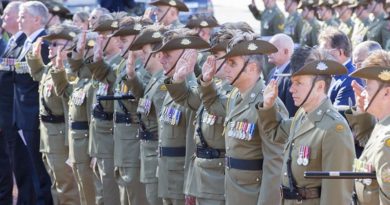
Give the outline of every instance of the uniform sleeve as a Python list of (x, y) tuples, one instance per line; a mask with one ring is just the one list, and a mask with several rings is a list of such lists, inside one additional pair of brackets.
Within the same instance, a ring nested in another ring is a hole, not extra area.
[(380, 187), (379, 197), (380, 201), (380, 205), (386, 205), (390, 204), (390, 132), (388, 132), (387, 131), (385, 140), (381, 142), (382, 144), (379, 148), (375, 158), (375, 167), (377, 175), (377, 180)]
[(77, 53), (76, 55), (73, 51), (68, 57), (67, 59), (71, 69), (74, 72), (76, 72), (80, 70), (83, 65), (84, 67), (84, 63), (82, 59), (79, 59), (76, 57)]
[(283, 33), (284, 31), (285, 22), (285, 18), (283, 14), (284, 13), (280, 13), (276, 15), (272, 24), (273, 28), (275, 34), (279, 33)]
[(138, 99), (142, 97), (144, 93), (144, 87), (145, 87), (143, 83), (137, 74), (135, 77), (131, 79), (127, 78), (126, 79), (124, 82), (129, 88), (135, 96)]
[(256, 6), (252, 6), (251, 4), (249, 5), (248, 6), (248, 7), (250, 11), (254, 17), (255, 19), (260, 20), (262, 15), (261, 14), (259, 10), (258, 10)]
[(347, 110), (345, 113), (345, 116), (347, 120), (355, 138), (359, 143), (359, 145), (364, 147), (370, 137), (371, 133), (375, 126), (376, 121), (374, 117), (368, 113), (364, 113), (358, 114), (351, 110)]
[(169, 93), (174, 101), (179, 104), (194, 111), (197, 111), (201, 104), (201, 100), (199, 94), (196, 89), (192, 88), (189, 87), (185, 81), (181, 83), (172, 83), (170, 78), (169, 78), (164, 81), (164, 82)]
[[(216, 87), (214, 83), (209, 84), (211, 85), (204, 86), (200, 85), (200, 78), (198, 81), (198, 88), (201, 100), (202, 100), (203, 104), (208, 112), (213, 113), (218, 116), (224, 117), (226, 116), (226, 112), (227, 96), (222, 95), (218, 93)], [(201, 77), (202, 76), (198, 77), (201, 78)]]
[(53, 80), (55, 91), (57, 96), (61, 96), (64, 98), (68, 98), (71, 94), (71, 87), (66, 78), (66, 74), (65, 70), (52, 70), (50, 74), (51, 74)]
[(42, 59), (36, 56), (33, 56), (31, 52), (29, 52), (26, 57), (27, 63), (30, 70), (30, 75), (31, 75), (33, 80), (39, 82), (42, 78), (45, 69), (45, 65), (42, 60)]
[(282, 114), (281, 110), (286, 110), (286, 109), (282, 103), (276, 103), (272, 108), (266, 109), (262, 108), (262, 103), (258, 105), (257, 106), (258, 114), (261, 127), (264, 132), (265, 136), (269, 139), (274, 142), (281, 143), (286, 143), (288, 139), (290, 131), (291, 121), (286, 114)]
[[(322, 144), (322, 170), (327, 171), (335, 171), (352, 170), (353, 162), (355, 158), (355, 151), (353, 139), (352, 135), (347, 124), (340, 122), (339, 124), (331, 123), (336, 125), (333, 127), (329, 127), (325, 133)], [(353, 180), (349, 179), (336, 180), (332, 179), (323, 179), (321, 187), (321, 198), (320, 205), (337, 204), (350, 204), (353, 188)]]
[[(87, 66), (90, 70), (92, 74), (92, 78), (100, 82), (108, 84), (108, 85), (112, 88), (116, 80), (116, 75), (114, 71), (109, 64), (107, 64), (104, 60), (100, 60), (100, 61), (89, 63), (91, 64), (86, 64)], [(113, 91), (111, 88), (110, 91)]]

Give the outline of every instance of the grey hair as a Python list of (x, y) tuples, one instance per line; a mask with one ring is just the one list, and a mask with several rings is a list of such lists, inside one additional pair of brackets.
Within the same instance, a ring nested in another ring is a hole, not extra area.
[(6, 9), (10, 10), (13, 9), (11, 10), (17, 9), (17, 13), (20, 9), (20, 6), (24, 3), (20, 1), (10, 1), (12, 2), (8, 3), (4, 10)]
[(36, 1), (30, 1), (22, 4), (20, 8), (21, 10), (24, 9), (30, 14), (35, 17), (40, 16), (41, 18), (41, 25), (46, 25), (46, 24), (48, 21), (49, 12), (47, 8), (42, 2)]

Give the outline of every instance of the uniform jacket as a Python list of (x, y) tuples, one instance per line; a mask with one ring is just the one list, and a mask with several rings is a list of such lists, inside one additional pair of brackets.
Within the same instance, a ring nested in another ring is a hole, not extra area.
[(273, 8), (267, 9), (260, 13), (260, 12), (257, 8), (250, 5), (249, 7), (251, 12), (255, 18), (261, 22), (261, 35), (270, 37), (278, 33), (282, 33), (284, 30), (284, 23), (285, 18), (283, 14), (278, 7), (276, 4)]
[(296, 11), (297, 12), (294, 12), (287, 17), (285, 21), (284, 33), (288, 35), (293, 39), (294, 43), (299, 43), (300, 39), (301, 32), (304, 24), (304, 22), (300, 14)]

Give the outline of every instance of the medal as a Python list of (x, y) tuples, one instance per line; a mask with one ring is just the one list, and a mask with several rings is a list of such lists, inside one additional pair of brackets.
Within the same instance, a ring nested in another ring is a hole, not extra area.
[(47, 84), (46, 85), (46, 90), (45, 95), (46, 97), (50, 97), (51, 95), (52, 87), (53, 89), (53, 84), (49, 83)]
[(303, 152), (304, 152), (303, 148), (304, 150), (303, 146), (300, 146), (298, 160), (297, 158), (297, 163), (298, 165), (302, 165), (303, 163)]
[(234, 126), (235, 128), (235, 123), (234, 122), (230, 122), (229, 125), (229, 127), (228, 136), (233, 137), (234, 131), (233, 133)]
[(304, 157), (302, 162), (303, 166), (307, 166), (309, 163), (310, 149), (308, 146), (305, 146), (304, 149)]

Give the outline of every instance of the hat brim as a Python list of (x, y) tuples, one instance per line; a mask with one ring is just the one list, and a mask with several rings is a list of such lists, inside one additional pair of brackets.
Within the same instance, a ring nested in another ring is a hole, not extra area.
[(148, 5), (157, 6), (165, 6), (174, 7), (178, 9), (180, 11), (184, 12), (188, 12), (189, 10), (189, 9), (184, 3), (179, 1), (175, 1), (176, 3), (176, 5), (175, 6), (171, 5), (167, 2), (159, 0), (156, 1), (148, 3), (150, 4)]
[[(309, 75), (343, 75), (348, 73), (348, 72), (347, 68), (343, 65), (335, 61), (329, 60), (322, 60), (320, 61), (314, 61), (305, 65), (300, 69), (296, 72), (292, 74), (292, 76)], [(327, 67), (326, 69), (313, 69), (313, 67), (318, 67), (319, 62), (320, 63), (324, 63)]]
[(216, 53), (222, 51), (226, 51), (226, 50), (228, 43), (229, 42), (223, 42), (219, 43), (207, 49), (200, 51), (203, 52), (207, 52)]
[(71, 41), (74, 39), (70, 37), (71, 36), (67, 37), (62, 35), (54, 34), (48, 34), (50, 35), (46, 35), (41, 38), (44, 40), (51, 41), (59, 39), (68, 40), (66, 41)]
[(161, 46), (160, 48), (153, 51), (151, 52), (153, 53), (165, 51), (169, 51), (181, 49), (206, 49), (210, 47), (210, 45), (205, 41), (199, 37), (195, 36), (185, 36), (187, 37), (183, 37), (172, 39)]
[[(258, 55), (265, 55), (277, 52), (278, 50), (274, 45), (266, 41), (262, 40), (250, 40), (252, 41), (247, 41), (241, 42), (233, 46), (234, 47), (223, 56), (218, 59), (221, 59), (228, 58), (237, 56)], [(256, 48), (257, 49), (252, 49), (251, 46), (253, 43)]]
[(141, 32), (139, 30), (135, 30), (131, 28), (120, 28), (119, 30), (113, 31), (115, 32), (111, 35), (114, 37), (123, 36), (128, 36), (137, 35)]
[[(373, 66), (371, 67), (367, 67), (359, 69), (356, 70), (349, 75), (351, 77), (361, 78), (363, 79), (376, 80), (385, 82), (389, 83), (390, 81), (390, 67), (383, 67), (377, 66)], [(388, 77), (388, 81), (387, 79), (380, 79), (379, 75), (385, 71), (387, 71), (389, 75)]]

